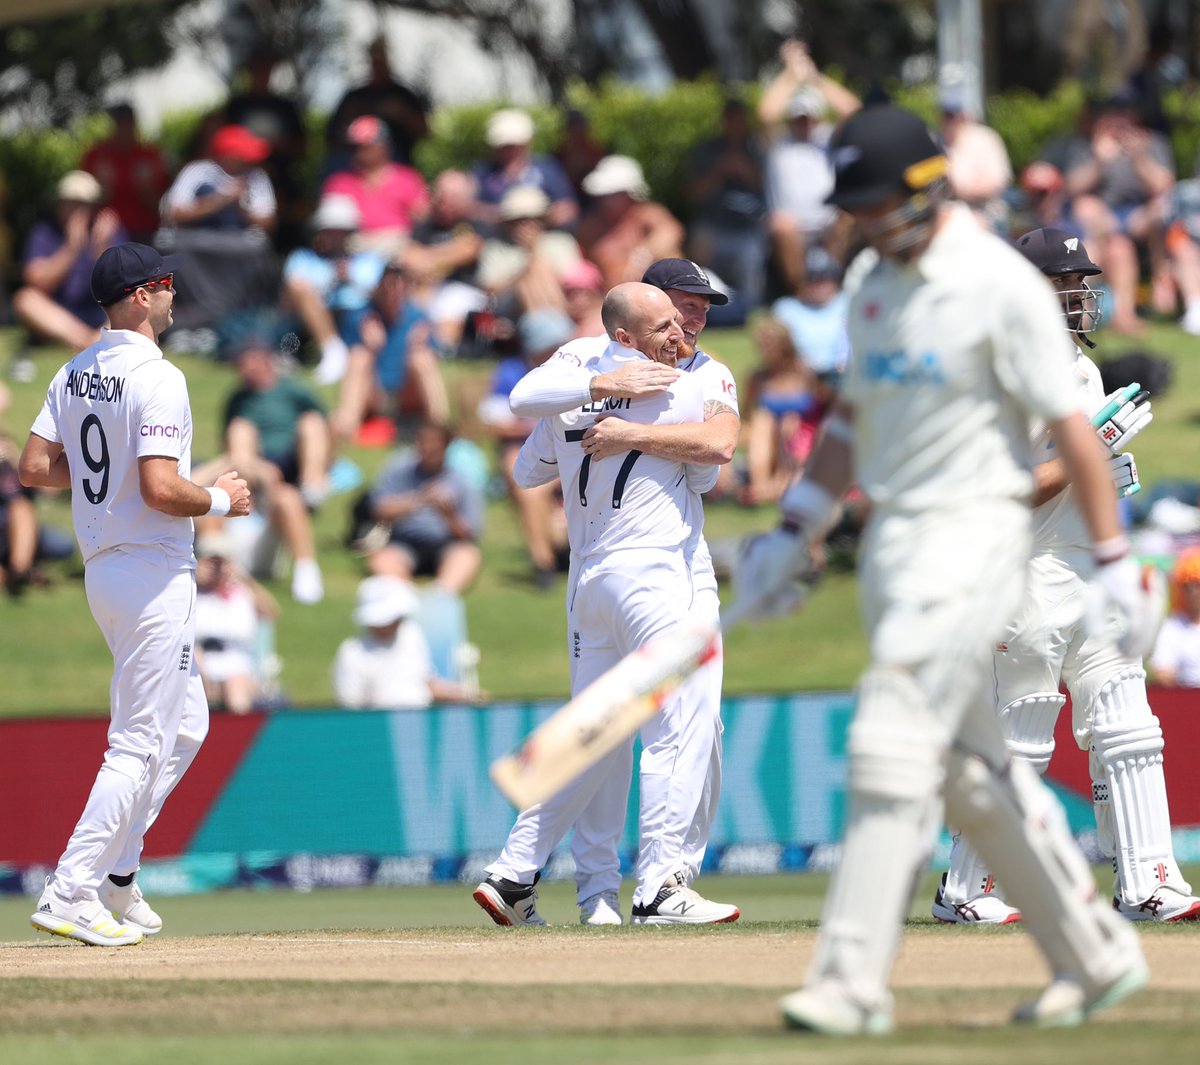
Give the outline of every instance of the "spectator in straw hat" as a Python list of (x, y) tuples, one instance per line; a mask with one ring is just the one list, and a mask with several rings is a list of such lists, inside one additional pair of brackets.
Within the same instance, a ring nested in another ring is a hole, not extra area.
[(116, 214), (102, 205), (102, 188), (95, 177), (85, 171), (70, 171), (57, 183), (55, 215), (35, 224), (26, 242), (22, 275), (24, 285), (13, 294), (12, 307), (17, 320), (39, 340), (61, 344), (80, 351), (99, 339), (99, 329), (107, 320), (104, 312), (91, 295), (91, 273), (98, 256), (111, 246), (128, 240)]
[(321, 200), (310, 222), (312, 235), (310, 247), (297, 249), (290, 254), (283, 268), (283, 295), (288, 308), (298, 315), (305, 329), (319, 347), (322, 358), (315, 372), (320, 383), (335, 383), (344, 375), (348, 358), (348, 314), (365, 309), (382, 275), (385, 263), (381, 256), (370, 250), (351, 251), (350, 242), (359, 225), (359, 210), (356, 202), (348, 196), (331, 194)]
[(476, 167), (482, 218), (494, 222), (500, 219), (500, 206), (506, 194), (515, 187), (531, 187), (544, 193), (548, 201), (546, 220), (550, 227), (571, 227), (578, 217), (579, 207), (572, 186), (560, 162), (552, 156), (533, 153), (534, 122), (527, 112), (510, 108), (497, 111), (488, 120), (485, 137), (492, 154), (491, 160)]
[(589, 259), (600, 268), (606, 289), (627, 281), (639, 280), (651, 263), (662, 258), (683, 258), (684, 227), (665, 206), (651, 201), (641, 165), (633, 158), (623, 155), (608, 155), (583, 181), (583, 189), (593, 200), (592, 207), (579, 224), (577, 235)]

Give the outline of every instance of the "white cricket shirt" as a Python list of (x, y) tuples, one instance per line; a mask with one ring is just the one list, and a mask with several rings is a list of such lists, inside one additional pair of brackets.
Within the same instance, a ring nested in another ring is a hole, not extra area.
[[(589, 400), (568, 412), (541, 419), (522, 447), (514, 468), (514, 480), (524, 488), (561, 479), (569, 540), (573, 554), (580, 560), (617, 550), (644, 548), (678, 550), (688, 543), (695, 531), (686, 464), (633, 451), (594, 460), (582, 450), (582, 434), (604, 413), (642, 424), (676, 424), (702, 421), (704, 403), (701, 382), (690, 374), (682, 374), (666, 391), (635, 399)], [(589, 375), (611, 372), (646, 356), (611, 341), (604, 355), (588, 363)]]
[(64, 448), (70, 468), (74, 528), (85, 563), (99, 553), (114, 548), (158, 547), (183, 564), (194, 565), (192, 519), (164, 514), (147, 506), (141, 496), (138, 463), (140, 457), (159, 456), (177, 460), (179, 476), (190, 479), (192, 424), (186, 380), (178, 368), (165, 360), (156, 343), (138, 332), (106, 329), (98, 342), (77, 355), (56, 373), (31, 432)]
[(855, 458), (859, 483), (875, 507), (911, 512), (959, 506), (977, 499), (1028, 499), (1032, 489), (1030, 427), (1033, 417), (1053, 422), (1080, 408), (1070, 369), (1070, 343), (1062, 325), (1061, 308), (1045, 278), (1020, 254), (998, 238), (982, 230), (964, 207), (955, 207), (924, 253), (908, 265), (881, 258), (864, 277), (850, 304), (848, 328), (852, 351), (842, 394), (854, 407)]

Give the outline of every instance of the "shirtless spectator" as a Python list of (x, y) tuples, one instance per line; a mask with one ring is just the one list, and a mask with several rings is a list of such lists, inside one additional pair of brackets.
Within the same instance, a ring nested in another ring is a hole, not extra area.
[(993, 128), (975, 119), (967, 112), (962, 90), (950, 87), (942, 93), (940, 130), (948, 160), (948, 178), (955, 197), (969, 206), (987, 229), (1004, 233), (1009, 208), (1004, 197), (1013, 180), (1012, 168), (1004, 142)]

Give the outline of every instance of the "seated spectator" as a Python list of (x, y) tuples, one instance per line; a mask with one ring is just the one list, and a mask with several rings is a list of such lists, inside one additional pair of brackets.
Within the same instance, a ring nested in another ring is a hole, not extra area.
[(1014, 236), (1039, 228), (1058, 229), (1076, 233), (1073, 222), (1069, 219), (1064, 179), (1060, 170), (1053, 164), (1044, 160), (1035, 160), (1021, 172), (1020, 185), (1028, 206), (1028, 216), (1010, 230)]
[(0, 438), (0, 581), (9, 597), (16, 598), (24, 594), (32, 579), (38, 544), (38, 520), (31, 492), (21, 485), (17, 468), (17, 454), (12, 454), (11, 443), (7, 438)]
[(332, 154), (338, 152), (346, 140), (346, 131), (357, 118), (368, 115), (381, 118), (388, 128), (390, 148), (394, 161), (411, 166), (414, 146), (428, 134), (428, 101), (396, 79), (390, 65), (386, 40), (382, 35), (375, 38), (368, 47), (369, 77), (364, 84), (349, 89), (335, 108), (326, 128), (327, 149)]
[(1184, 331), (1192, 335), (1200, 335), (1200, 177), (1177, 182), (1172, 204), (1172, 212), (1165, 240), (1166, 253), (1172, 269), (1176, 286), (1184, 306), (1184, 313), (1179, 324)]
[(62, 344), (78, 352), (96, 341), (107, 318), (91, 294), (91, 273), (96, 260), (105, 249), (128, 239), (117, 216), (111, 209), (102, 207), (102, 189), (95, 177), (85, 171), (70, 171), (58, 183), (54, 218), (40, 220), (31, 230), (24, 249), (23, 284), (12, 296), (12, 308), (17, 321), (28, 329), (37, 341)]
[(444, 351), (455, 351), (461, 339), (466, 316), (485, 307), (488, 299), (479, 284), (478, 271), (480, 255), (490, 227), (477, 220), (477, 185), (474, 177), (464, 171), (449, 169), (440, 173), (434, 181), (431, 211), (428, 216), (416, 224), (403, 256), (405, 267), (418, 289), (416, 297), (425, 307), (434, 327), (439, 347)]
[(826, 149), (833, 128), (822, 120), (829, 111), (840, 121), (862, 106), (856, 95), (819, 71), (802, 42), (790, 39), (780, 46), (781, 70), (764, 91), (757, 108), (761, 126), (772, 142), (767, 152), (765, 185), (771, 246), (780, 275), (789, 292), (796, 290), (802, 279), (808, 245), (828, 242), (838, 213), (824, 201), (833, 186), (833, 168)]
[(346, 338), (349, 327), (349, 314), (365, 310), (382, 275), (385, 263), (381, 257), (371, 251), (350, 251), (349, 243), (359, 224), (359, 210), (354, 200), (346, 196), (329, 195), (320, 202), (311, 220), (312, 235), (310, 247), (297, 249), (290, 254), (283, 266), (283, 293), (287, 306), (299, 316), (304, 328), (320, 348), (320, 361), (314, 374), (319, 383), (330, 384), (340, 380), (346, 371), (349, 353)]
[(1136, 314), (1136, 293), (1140, 274), (1138, 245), (1147, 251), (1160, 310), (1168, 310), (1167, 303), (1173, 306), (1174, 292), (1169, 280), (1164, 248), (1165, 231), (1175, 179), (1172, 151), (1165, 137), (1140, 125), (1131, 95), (1123, 90), (1100, 106), (1089, 139), (1077, 139), (1070, 147), (1065, 175), (1066, 190), (1071, 199), (1071, 214), (1090, 252), (1103, 271), (1112, 295), (1111, 327), (1121, 333), (1139, 333), (1145, 328)]
[(390, 151), (390, 136), (387, 125), (378, 117), (366, 115), (353, 121), (346, 130), (346, 139), (351, 151), (350, 168), (330, 175), (322, 185), (322, 196), (338, 195), (349, 196), (357, 203), (360, 214), (360, 244), (387, 258), (402, 251), (416, 222), (425, 217), (429, 209), (429, 192), (423, 177), (412, 167), (392, 161)]
[(764, 156), (752, 132), (746, 103), (730, 98), (724, 105), (720, 136), (701, 142), (692, 154), (689, 167), (687, 193), (692, 209), (689, 243), (691, 259), (713, 268), (730, 281), (745, 310), (759, 306), (763, 298), (767, 249), (763, 169)]
[[(207, 157), (185, 164), (163, 199), (163, 227), (155, 238), (156, 247), (182, 254), (186, 266), (179, 272), (188, 280), (178, 291), (174, 315), (176, 333), (168, 334), (168, 342), (173, 348), (186, 347), (180, 332), (201, 329), (221, 329), (230, 315), (275, 304), (278, 291), (278, 266), (268, 235), (275, 228), (277, 204), (271, 181), (259, 164), (269, 156), (269, 143), (236, 124), (217, 127), (210, 140)], [(211, 334), (201, 348), (210, 351), (216, 347), (217, 337)]]
[(1172, 611), (1164, 621), (1149, 661), (1150, 672), (1153, 682), (1160, 685), (1200, 688), (1200, 547), (1183, 551), (1177, 560), (1171, 576)]
[(271, 89), (271, 78), (281, 57), (270, 44), (258, 44), (250, 53), (245, 62), (245, 87), (228, 99), (223, 110), (224, 122), (246, 128), (269, 144), (270, 152), (261, 164), (271, 181), (277, 200), (279, 220), (277, 242), (281, 248), (293, 248), (304, 240), (305, 196), (299, 177), (307, 155), (307, 133), (301, 111), (294, 100)]
[(518, 514), (525, 543), (533, 568), (534, 583), (540, 588), (549, 587), (567, 550), (566, 524), (562, 504), (561, 485), (556, 481), (530, 489), (518, 487), (513, 479), (513, 471), (520, 448), (537, 422), (512, 415), (508, 397), (516, 383), (531, 370), (546, 361), (558, 348), (576, 335), (575, 323), (562, 312), (544, 310), (525, 313), (518, 322), (518, 335), (522, 354), (500, 362), (493, 376), (490, 393), (480, 404), (479, 417), (486, 430), (498, 440), (500, 465)]
[(500, 206), (500, 225), (496, 233), (485, 242), (480, 255), (478, 276), (480, 284), (488, 294), (497, 313), (514, 321), (525, 311), (541, 309), (565, 310), (566, 299), (559, 279), (566, 270), (581, 258), (579, 246), (571, 234), (548, 228), (547, 217), (549, 202), (542, 190), (519, 185), (507, 192)]
[(1014, 178), (1005, 143), (993, 128), (973, 118), (967, 113), (962, 89), (950, 88), (942, 93), (940, 131), (947, 155), (947, 177), (955, 197), (970, 206), (986, 229), (1003, 234), (1009, 211), (1005, 195)]
[(293, 556), (292, 596), (298, 603), (318, 604), (325, 593), (316, 554), (310, 511), (328, 496), (330, 489), (328, 475), (331, 451), (330, 431), (319, 402), (296, 380), (282, 375), (278, 356), (266, 342), (250, 337), (233, 352), (241, 385), (229, 398), (224, 409), (225, 453), (208, 465), (226, 464), (255, 485), (264, 511)]
[(573, 338), (596, 336), (605, 333), (601, 313), (605, 291), (603, 277), (595, 264), (585, 259), (580, 259), (567, 268), (559, 279), (565, 297), (567, 313), (574, 325)]
[(600, 268), (607, 289), (626, 281), (637, 281), (654, 261), (664, 258), (682, 258), (684, 228), (665, 206), (649, 200), (649, 193), (640, 164), (629, 156), (611, 155), (604, 158), (594, 171), (584, 179), (584, 189), (593, 199), (593, 205), (579, 223), (577, 236), (588, 258)]
[(773, 316), (784, 323), (790, 332), (794, 346), (807, 365), (817, 374), (838, 374), (844, 369), (849, 353), (849, 343), (846, 331), (849, 298), (842, 286), (842, 269), (836, 259), (820, 245), (812, 245), (806, 251), (804, 276), (794, 295), (778, 298), (771, 308)]
[(336, 436), (344, 440), (355, 439), (369, 417), (383, 418), (389, 423), (406, 416), (444, 423), (449, 419), (449, 402), (436, 355), (431, 344), (431, 327), (427, 316), (410, 296), (410, 283), (403, 263), (395, 261), (388, 263), (367, 307), (348, 316), (347, 334), (351, 341), (349, 360), (332, 423)]
[(92, 146), (83, 156), (81, 168), (96, 177), (102, 187), (104, 198), (118, 217), (130, 240), (149, 243), (159, 225), (159, 203), (170, 183), (166, 160), (157, 146), (142, 141), (138, 135), (134, 111), (130, 104), (123, 102), (106, 108), (114, 126), (111, 135)]
[(516, 109), (503, 109), (494, 113), (487, 122), (486, 141), (492, 152), (492, 160), (477, 165), (474, 172), (479, 184), (480, 214), (485, 221), (495, 222), (501, 219), (500, 206), (507, 193), (517, 187), (531, 187), (544, 193), (548, 202), (546, 214), (547, 225), (553, 228), (571, 228), (579, 215), (579, 206), (570, 182), (560, 163), (554, 157), (534, 154), (531, 147), (534, 134), (533, 120), (526, 112)]
[(232, 561), (230, 547), (221, 533), (211, 533), (197, 540), (195, 627), (196, 660), (210, 705), (237, 714), (244, 714), (261, 705), (266, 695), (261, 680), (261, 664), (257, 662), (260, 626), (274, 623), (279, 617), (279, 605), (270, 593)]
[(609, 153), (605, 146), (595, 138), (588, 117), (578, 109), (570, 108), (566, 113), (562, 137), (554, 151), (554, 156), (561, 165), (574, 192), (577, 201), (583, 208), (590, 200), (582, 190), (582, 181), (599, 163), (602, 158)]
[(415, 576), (432, 576), (443, 589), (462, 596), (476, 578), (483, 560), (477, 541), (483, 528), (484, 496), (445, 461), (452, 434), (447, 426), (426, 422), (417, 429), (413, 448), (401, 451), (385, 466), (369, 496), (369, 507), (374, 520), (388, 526), (388, 542), (367, 555), (368, 569), (374, 575), (388, 575), (411, 581)]
[(350, 709), (408, 710), (426, 708), (434, 702), (477, 702), (485, 696), (476, 689), (437, 676), (428, 643), (416, 619), (419, 601), (409, 582), (392, 576), (372, 576), (360, 582), (353, 619), (363, 632), (343, 641), (336, 653), (332, 674), (335, 698), (340, 706)]

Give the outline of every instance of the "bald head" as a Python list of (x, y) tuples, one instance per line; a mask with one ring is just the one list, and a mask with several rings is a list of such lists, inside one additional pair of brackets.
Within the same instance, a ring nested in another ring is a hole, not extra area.
[(684, 338), (676, 308), (665, 292), (653, 286), (639, 282), (627, 282), (613, 287), (605, 297), (601, 311), (602, 320), (609, 337), (623, 346), (637, 350), (656, 361), (674, 366), (679, 354), (678, 345)]

